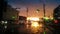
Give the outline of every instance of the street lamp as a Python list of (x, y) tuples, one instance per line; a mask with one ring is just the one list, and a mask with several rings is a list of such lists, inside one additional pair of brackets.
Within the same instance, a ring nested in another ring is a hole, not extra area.
[(39, 13), (40, 10), (38, 8), (36, 12)]
[(36, 10), (37, 16), (39, 16), (40, 9), (38, 9)]

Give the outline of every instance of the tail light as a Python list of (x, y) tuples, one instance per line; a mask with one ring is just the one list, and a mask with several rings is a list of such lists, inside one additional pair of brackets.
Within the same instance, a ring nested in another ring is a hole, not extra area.
[(58, 21), (59, 20), (54, 20), (54, 24), (55, 22), (57, 25)]

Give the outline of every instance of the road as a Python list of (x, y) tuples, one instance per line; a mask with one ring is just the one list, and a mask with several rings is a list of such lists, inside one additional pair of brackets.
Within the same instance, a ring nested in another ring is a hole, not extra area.
[[(7, 28), (5, 33), (12, 34), (10, 33), (14, 34), (18, 34), (16, 33), (21, 34), (53, 34), (52, 29), (53, 31), (53, 28), (49, 26), (46, 27), (43, 23), (39, 23), (38, 27), (36, 24), (39, 22), (36, 23), (36, 21), (34, 26), (31, 24), (24, 24), (12, 25), (10, 26), (9, 24), (8, 28)], [(45, 31), (44, 29), (45, 26)], [(48, 27), (49, 27), (49, 28), (48, 29)]]
[(46, 32), (46, 34), (51, 34), (53, 34), (51, 30), (50, 29), (46, 27), (44, 31), (44, 27), (33, 27), (30, 25), (20, 25), (18, 29), (19, 33), (20, 34), (45, 34), (44, 32)]

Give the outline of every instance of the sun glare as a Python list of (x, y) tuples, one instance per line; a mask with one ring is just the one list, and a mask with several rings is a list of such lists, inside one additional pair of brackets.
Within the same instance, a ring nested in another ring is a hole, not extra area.
[(37, 17), (28, 17), (27, 20), (38, 21), (39, 21), (39, 18)]
[(37, 27), (40, 25), (36, 22), (32, 22), (32, 25), (30, 26)]

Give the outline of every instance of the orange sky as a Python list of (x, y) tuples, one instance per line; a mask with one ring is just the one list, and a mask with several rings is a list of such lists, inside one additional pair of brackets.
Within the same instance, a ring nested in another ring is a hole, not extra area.
[[(43, 3), (45, 3), (46, 6), (45, 7), (47, 8), (45, 8), (46, 9), (46, 16), (52, 16), (53, 15), (53, 10), (54, 10), (54, 8), (56, 8), (57, 6), (60, 5), (60, 0), (8, 0), (8, 4), (10, 4), (11, 6), (15, 8), (21, 8), (21, 9), (19, 9), (20, 12), (19, 12), (19, 16), (23, 15), (22, 16), (27, 16), (27, 13), (26, 13), (26, 7), (28, 7), (29, 10), (29, 12), (28, 11), (30, 17), (42, 17), (43, 16)], [(40, 9), (40, 12), (38, 14), (36, 13), (37, 8)], [(39, 14), (39, 15), (38, 15)]]
[[(28, 6), (28, 16), (31, 17), (43, 17), (43, 6), (41, 5), (37, 6)], [(46, 12), (46, 16), (53, 16), (53, 11), (55, 7), (56, 6), (50, 6), (46, 5), (45, 8), (46, 6), (45, 10)], [(19, 11), (20, 11), (19, 15), (22, 16), (27, 16), (27, 12), (25, 11), (27, 11), (26, 7), (22, 7)], [(40, 13), (36, 13), (37, 9), (41, 10), (38, 12)]]

